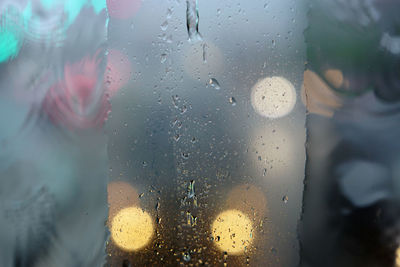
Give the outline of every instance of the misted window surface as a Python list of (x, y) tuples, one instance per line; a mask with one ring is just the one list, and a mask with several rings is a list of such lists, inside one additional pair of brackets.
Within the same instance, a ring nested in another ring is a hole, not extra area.
[(400, 72), (400, 3), (395, 0), (342, 1), (270, 0), (164, 0), (0, 0), (0, 267), (95, 266), (367, 266), (400, 266), (399, 234), (400, 158), (399, 128)]

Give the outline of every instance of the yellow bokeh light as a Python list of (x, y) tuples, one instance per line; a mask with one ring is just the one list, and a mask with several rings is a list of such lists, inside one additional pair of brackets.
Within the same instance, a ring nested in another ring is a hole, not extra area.
[(240, 254), (244, 252), (252, 243), (254, 238), (253, 233), (253, 227), (250, 219), (244, 214), (238, 210), (232, 209), (220, 213), (214, 221), (212, 225), (212, 236), (217, 247), (221, 250), (230, 254)]
[(153, 235), (154, 226), (153, 225), (151, 216), (148, 213), (137, 207), (130, 207), (121, 210), (112, 220), (111, 225), (111, 237), (115, 244), (122, 249), (126, 251), (135, 251), (139, 250), (143, 248), (150, 242)]
[(251, 101), (252, 105), (256, 112), (263, 116), (270, 118), (279, 118), (285, 116), (291, 112), (296, 102), (296, 92), (293, 85), (286, 79), (278, 76), (268, 77), (261, 80), (254, 85), (252, 89), (251, 97)]

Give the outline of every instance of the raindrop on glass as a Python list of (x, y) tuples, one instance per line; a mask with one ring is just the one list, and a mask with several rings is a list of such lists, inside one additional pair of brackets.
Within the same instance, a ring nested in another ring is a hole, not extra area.
[(166, 31), (168, 27), (168, 21), (167, 20), (165, 21), (160, 25), (162, 26), (160, 26), (162, 31)]
[(167, 54), (163, 53), (165, 54), (161, 54), (160, 59), (161, 63), (164, 63), (165, 62), (167, 58)]
[(171, 18), (172, 16), (173, 9), (169, 8), (168, 7), (167, 14), (167, 19)]
[(195, 195), (195, 181), (193, 180), (191, 180), (188, 187), (188, 198), (193, 198)]
[(237, 105), (236, 104), (236, 99), (234, 97), (230, 97), (229, 99), (229, 103), (233, 106)]
[(208, 83), (210, 83), (208, 84), (217, 90), (221, 89), (220, 88), (220, 85), (218, 81), (214, 78), (210, 78)]
[(189, 262), (191, 260), (191, 256), (190, 256), (189, 252), (184, 252), (183, 255), (183, 259), (185, 262)]
[(179, 133), (178, 135), (177, 133), (175, 136), (174, 134), (174, 139), (176, 142), (179, 141), (180, 137)]

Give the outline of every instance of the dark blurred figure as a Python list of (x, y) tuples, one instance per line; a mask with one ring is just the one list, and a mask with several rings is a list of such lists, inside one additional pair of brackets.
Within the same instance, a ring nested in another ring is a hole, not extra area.
[[(400, 80), (400, 1), (390, 0), (372, 0), (360, 1), (326, 0), (322, 1), (312, 1), (309, 13), (309, 28), (304, 32), (307, 43), (308, 69), (317, 75), (323, 85), (329, 87), (334, 97), (340, 99), (340, 105), (334, 105), (331, 118), (325, 114), (309, 114), (307, 124), (308, 132), (307, 151), (308, 157), (302, 221), (299, 228), (302, 247), (301, 253), (302, 257), (301, 266), (396, 266), (396, 251), (399, 245), (400, 213)], [(307, 79), (305, 74), (305, 88), (307, 103), (314, 102), (315, 93), (319, 88), (307, 89)]]

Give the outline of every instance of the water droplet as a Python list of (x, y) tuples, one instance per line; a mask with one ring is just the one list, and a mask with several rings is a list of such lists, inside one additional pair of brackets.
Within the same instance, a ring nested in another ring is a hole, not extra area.
[(226, 261), (228, 257), (228, 253), (226, 252), (222, 253), (224, 254), (223, 257), (224, 261)]
[(203, 62), (206, 63), (207, 62), (206, 55), (206, 48), (207, 46), (205, 42), (202, 47), (203, 49)]
[(162, 31), (166, 31), (168, 27), (168, 21), (167, 20), (163, 22), (160, 27)]
[(155, 206), (156, 211), (158, 211), (160, 207), (160, 203), (158, 201)]
[(217, 9), (217, 15), (218, 17), (221, 13), (221, 9)]
[(172, 35), (169, 35), (166, 39), (167, 44), (168, 43), (172, 43)]
[(283, 202), (286, 203), (288, 202), (288, 197), (286, 194), (282, 199)]
[(142, 162), (143, 167), (146, 167), (147, 166), (147, 162), (145, 161)]
[(210, 83), (208, 84), (217, 90), (221, 89), (220, 88), (220, 85), (218, 81), (214, 78), (210, 78), (208, 83)]
[(165, 62), (167, 58), (167, 54), (163, 53), (162, 55), (161, 53), (160, 59), (161, 63), (164, 63)]
[(188, 186), (188, 198), (193, 198), (195, 195), (195, 189), (194, 184), (195, 186), (195, 181), (193, 180), (191, 180)]
[(180, 137), (180, 134), (176, 134), (175, 136), (174, 134), (174, 139), (176, 142), (179, 141)]
[(189, 252), (184, 252), (182, 256), (184, 261), (187, 262), (189, 262), (191, 260), (191, 256), (190, 256)]
[(265, 167), (263, 170), (263, 176), (266, 176), (267, 170)]
[(189, 156), (188, 153), (184, 152), (181, 153), (183, 154), (181, 154), (183, 159), (188, 159)]
[[(174, 95), (173, 97), (172, 95), (172, 100), (175, 108), (178, 108), (179, 96), (178, 95)], [(175, 120), (175, 125), (177, 121), (178, 120)]]
[(236, 99), (234, 97), (230, 97), (229, 99), (229, 103), (233, 106), (237, 105), (236, 104)]
[(187, 106), (185, 105), (183, 105), (182, 109), (181, 107), (181, 112), (179, 113), (184, 114), (187, 110)]
[(172, 8), (168, 8), (167, 13), (167, 19), (171, 18), (172, 16), (173, 9)]
[(186, 212), (187, 218), (187, 224), (192, 227), (196, 226), (197, 222), (197, 217), (193, 216), (190, 211), (188, 211)]

